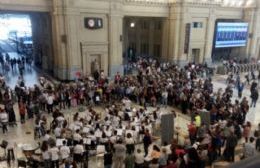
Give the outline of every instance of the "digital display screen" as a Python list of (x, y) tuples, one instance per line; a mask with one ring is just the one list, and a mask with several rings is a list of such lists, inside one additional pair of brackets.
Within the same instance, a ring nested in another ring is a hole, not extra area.
[(215, 48), (219, 48), (236, 47), (241, 47), (246, 46), (247, 42), (248, 34), (248, 23), (239, 22), (218, 22), (217, 25), (217, 27), (215, 39)]

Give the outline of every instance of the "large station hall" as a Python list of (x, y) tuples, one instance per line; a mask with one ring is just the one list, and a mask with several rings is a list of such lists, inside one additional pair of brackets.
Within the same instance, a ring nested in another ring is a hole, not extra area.
[(0, 168), (260, 168), (260, 102), (259, 98), (260, 80), (260, 0), (0, 0)]

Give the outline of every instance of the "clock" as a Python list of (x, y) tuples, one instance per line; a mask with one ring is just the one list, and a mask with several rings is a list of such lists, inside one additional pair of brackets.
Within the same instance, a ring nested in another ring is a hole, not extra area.
[(84, 18), (84, 20), (85, 28), (92, 29), (99, 29), (103, 28), (103, 22), (102, 18)]
[(94, 19), (89, 19), (88, 21), (88, 25), (91, 29), (92, 28), (95, 26), (95, 22)]

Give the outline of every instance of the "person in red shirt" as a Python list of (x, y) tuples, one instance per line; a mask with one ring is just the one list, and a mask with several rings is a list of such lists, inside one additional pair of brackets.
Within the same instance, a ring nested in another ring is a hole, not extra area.
[(177, 167), (176, 163), (172, 160), (169, 160), (168, 163), (169, 164), (165, 167), (163, 168), (177, 168)]
[(22, 99), (19, 103), (19, 107), (18, 105), (19, 109), (19, 112), (21, 120), (21, 123), (25, 123), (25, 118), (26, 110), (26, 106), (23, 102)]
[(192, 146), (194, 144), (196, 140), (196, 136), (197, 130), (196, 126), (192, 121), (188, 126), (188, 128), (189, 135), (190, 141)]

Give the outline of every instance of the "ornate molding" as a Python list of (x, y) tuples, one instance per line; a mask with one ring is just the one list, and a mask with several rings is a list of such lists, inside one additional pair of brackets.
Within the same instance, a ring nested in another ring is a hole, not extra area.
[(127, 5), (132, 5), (145, 6), (149, 6), (162, 7), (169, 6), (169, 1), (167, 0), (124, 0), (124, 4)]

